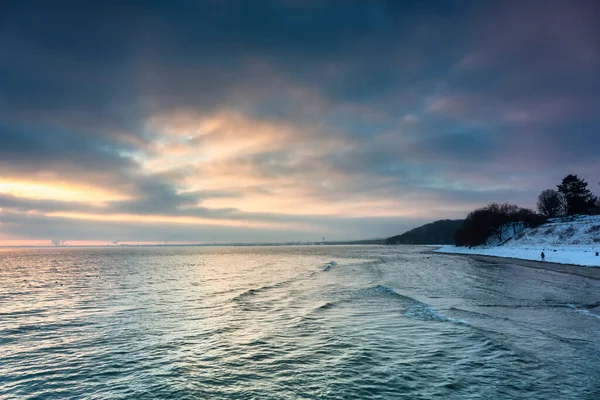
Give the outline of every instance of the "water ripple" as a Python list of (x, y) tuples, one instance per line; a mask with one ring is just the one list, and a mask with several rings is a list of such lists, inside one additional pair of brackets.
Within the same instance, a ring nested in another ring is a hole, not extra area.
[(186, 399), (209, 398), (248, 399), (415, 399), (442, 398), (450, 399), (513, 398), (557, 399), (593, 398), (599, 393), (600, 359), (595, 343), (600, 325), (594, 312), (599, 303), (598, 288), (589, 284), (582, 295), (580, 280), (571, 287), (542, 276), (507, 274), (443, 256), (424, 258), (419, 248), (337, 247), (316, 246), (280, 248), (158, 248), (13, 250), (1, 253), (0, 277), (0, 398), (101, 399)]

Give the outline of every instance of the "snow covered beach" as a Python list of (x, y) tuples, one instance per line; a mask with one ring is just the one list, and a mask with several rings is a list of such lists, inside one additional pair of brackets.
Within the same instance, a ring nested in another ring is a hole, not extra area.
[(491, 243), (485, 246), (468, 247), (444, 246), (434, 252), (456, 254), (479, 255), (541, 261), (541, 253), (544, 252), (546, 262), (564, 264), (569, 264), (590, 267), (600, 267), (600, 255), (596, 256), (596, 252), (600, 252), (600, 216), (581, 216), (565, 219), (552, 219), (547, 223), (535, 228), (522, 229), (516, 236), (510, 237), (499, 244)]
[(537, 261), (541, 261), (541, 252), (546, 253), (545, 261), (550, 263), (569, 264), (590, 267), (600, 267), (600, 256), (595, 256), (595, 250), (584, 246), (542, 247), (529, 246), (525, 247), (483, 246), (470, 248), (445, 245), (433, 251), (441, 253), (446, 253), (472, 255), (479, 255)]

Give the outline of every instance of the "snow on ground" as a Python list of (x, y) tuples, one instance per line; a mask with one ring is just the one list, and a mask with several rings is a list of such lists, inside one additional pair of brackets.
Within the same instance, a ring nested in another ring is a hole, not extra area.
[[(483, 255), (541, 261), (541, 252), (544, 251), (547, 262), (595, 267), (600, 267), (600, 256), (595, 256), (595, 249), (583, 246), (555, 247), (536, 247), (532, 246), (522, 247), (506, 247), (502, 246), (492, 247), (486, 247), (482, 246), (474, 248), (450, 246), (446, 245), (434, 251), (442, 253), (469, 254)], [(600, 251), (600, 246), (597, 246), (598, 251)]]
[(440, 253), (473, 254), (541, 261), (541, 251), (545, 253), (547, 262), (585, 266), (600, 267), (600, 256), (595, 256), (596, 252), (600, 252), (600, 216), (582, 216), (566, 219), (552, 219), (547, 223), (536, 228), (530, 228), (526, 229), (513, 238), (498, 246), (479, 246), (471, 248), (467, 247), (444, 246), (435, 251)]

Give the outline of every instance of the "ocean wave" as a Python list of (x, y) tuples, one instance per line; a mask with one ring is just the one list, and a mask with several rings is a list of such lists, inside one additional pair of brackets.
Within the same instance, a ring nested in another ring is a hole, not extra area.
[(585, 309), (590, 309), (599, 308), (600, 306), (600, 302), (595, 302), (597, 303), (587, 304), (580, 305), (576, 308)]
[(596, 304), (583, 305), (567, 304), (566, 306), (569, 308), (573, 309), (575, 312), (596, 318), (596, 319), (600, 319), (600, 315), (594, 313), (588, 310), (599, 307), (600, 306), (598, 303), (594, 303)]
[(377, 286), (359, 290), (353, 296), (341, 301), (329, 301), (317, 307), (314, 311), (324, 311), (340, 305), (342, 303), (359, 301), (364, 298), (383, 297), (391, 297), (400, 301), (404, 309), (404, 315), (408, 318), (416, 320), (427, 321), (449, 322), (461, 325), (469, 325), (465, 321), (448, 317), (444, 315), (429, 305), (413, 298), (399, 293), (392, 288), (384, 285), (375, 285)]
[(280, 284), (276, 284), (274, 285), (266, 285), (259, 288), (253, 289), (249, 289), (236, 296), (231, 300), (235, 301), (240, 301), (245, 299), (249, 297), (268, 290), (282, 286)]
[(332, 267), (337, 266), (337, 262), (335, 261), (330, 261), (330, 262), (324, 265), (321, 270), (324, 271), (329, 271)]
[(578, 309), (580, 310), (576, 310), (576, 312), (589, 316), (596, 318), (596, 319), (600, 319), (600, 315), (596, 314), (593, 313), (588, 310), (584, 310)]
[(320, 306), (316, 308), (319, 310), (327, 310), (332, 308), (336, 306), (337, 303), (335, 302), (327, 302), (323, 304)]
[(439, 312), (434, 308), (423, 303), (418, 303), (408, 308), (405, 312), (406, 316), (412, 319), (426, 321), (430, 321), (449, 322), (461, 325), (467, 325), (469, 324), (465, 321), (448, 317), (443, 314)]
[(410, 297), (401, 294), (392, 288), (382, 285), (377, 285), (373, 290), (377, 293), (394, 296), (403, 299), (407, 304), (404, 313), (405, 316), (411, 319), (426, 321), (450, 322), (463, 325), (467, 325), (467, 322), (445, 316), (434, 308), (427, 304)]
[(232, 298), (232, 301), (239, 301), (256, 295), (266, 291), (283, 287), (291, 284), (296, 281), (300, 279), (314, 276), (319, 271), (311, 271), (307, 273), (294, 276), (293, 278), (289, 279), (276, 283), (266, 285), (256, 288), (252, 288), (245, 291)]

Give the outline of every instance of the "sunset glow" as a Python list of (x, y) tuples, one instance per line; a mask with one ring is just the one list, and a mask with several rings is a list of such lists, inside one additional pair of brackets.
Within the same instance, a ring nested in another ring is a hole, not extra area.
[[(276, 7), (258, 2), (255, 14), (231, 2), (197, 3), (189, 13), (163, 5), (145, 5), (138, 10), (101, 2), (82, 12), (78, 4), (61, 11), (48, 5), (43, 30), (32, 8), (17, 6), (8, 10), (1, 36), (11, 43), (1, 57), (5, 77), (0, 79), (0, 243), (109, 243), (122, 240), (139, 243), (226, 241), (304, 241), (385, 237), (439, 218), (463, 218), (471, 210), (493, 201), (508, 201), (535, 208), (535, 196), (572, 171), (593, 182), (600, 180), (597, 74), (600, 67), (596, 18), (584, 3), (551, 2), (542, 12), (522, 2), (502, 2), (474, 8), (465, 4), (426, 6), (393, 6), (387, 1), (348, 5), (352, 19), (327, 3), (290, 1)], [(66, 40), (63, 33), (71, 27), (90, 25), (98, 29), (77, 30), (77, 41)], [(228, 27), (215, 33), (210, 26)]]
[(104, 188), (98, 188), (90, 186), (83, 186), (76, 183), (72, 184), (61, 182), (14, 181), (0, 180), (0, 194), (5, 194), (17, 197), (34, 199), (64, 201), (89, 203), (95, 205), (100, 205), (107, 202), (113, 201), (126, 200), (127, 196), (116, 193), (112, 193), (108, 190)]

